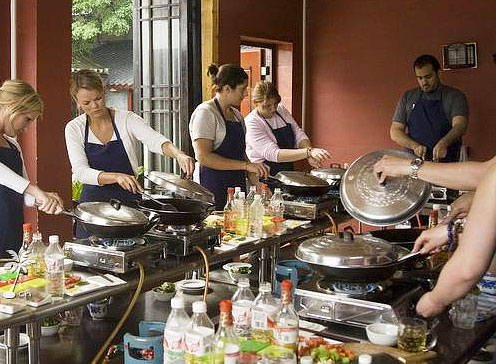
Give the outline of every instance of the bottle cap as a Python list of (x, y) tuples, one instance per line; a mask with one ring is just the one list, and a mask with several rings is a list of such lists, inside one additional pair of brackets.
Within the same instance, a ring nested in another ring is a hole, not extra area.
[(372, 362), (372, 356), (368, 354), (363, 354), (359, 356), (358, 361), (359, 364), (371, 364)]
[(441, 209), (441, 205), (439, 204), (433, 204), (432, 208), (434, 209), (432, 210), (439, 210)]
[(239, 197), (240, 199), (244, 199), (245, 197), (245, 192), (239, 192)]
[(263, 282), (259, 287), (259, 292), (265, 292), (263, 293), (270, 292), (271, 292), (272, 288), (271, 287), (271, 283), (265, 282)]
[(235, 187), (235, 192), (241, 192), (241, 187)]
[(254, 197), (254, 200), (261, 200), (261, 196), (258, 194), (257, 193)]
[(23, 226), (23, 231), (30, 231), (28, 232), (32, 231), (32, 224), (30, 223), (24, 223)]
[(232, 310), (232, 301), (230, 300), (221, 300), (219, 304), (220, 313), (221, 312), (231, 312)]
[(304, 356), (300, 358), (300, 364), (312, 364), (313, 362), (313, 358), (310, 356)]
[(275, 188), (274, 191), (274, 193), (280, 193), (281, 191), (281, 189), (279, 188)]
[(49, 238), (49, 243), (59, 243), (59, 236), (57, 235), (50, 235)]
[(286, 291), (291, 291), (292, 287), (292, 283), (291, 280), (285, 279), (281, 284), (281, 290)]
[(37, 239), (38, 240), (42, 240), (42, 236), (41, 232), (37, 231), (38, 232), (33, 233), (33, 240)]
[(203, 301), (194, 301), (192, 305), (192, 309), (194, 313), (206, 313), (207, 311), (207, 306), (205, 302)]
[(230, 187), (227, 189), (228, 194), (233, 194), (234, 192), (234, 188)]
[(249, 279), (247, 278), (240, 278), (238, 281), (237, 286), (240, 287), (249, 287)]
[(171, 300), (171, 308), (176, 309), (180, 309), (184, 308), (184, 302), (183, 298), (179, 297), (173, 297)]
[(253, 185), (251, 186), (250, 187), (250, 191), (256, 191), (257, 187)]

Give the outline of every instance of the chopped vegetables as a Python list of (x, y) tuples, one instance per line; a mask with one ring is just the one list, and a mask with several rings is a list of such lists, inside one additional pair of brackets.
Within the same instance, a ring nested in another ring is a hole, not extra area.
[(46, 327), (55, 326), (59, 324), (59, 321), (56, 319), (52, 317), (46, 317), (48, 318), (44, 318), (41, 324), (42, 326)]
[(300, 357), (310, 355), (313, 359), (314, 363), (337, 364), (348, 364), (353, 362), (357, 357), (349, 350), (344, 348), (343, 344), (329, 344), (321, 337), (314, 336), (303, 339), (301, 338), (298, 353)]
[(163, 283), (158, 288), (157, 286), (154, 290), (157, 292), (164, 293), (168, 293), (175, 292), (175, 283), (165, 282)]
[(231, 268), (231, 272), (233, 273), (246, 274), (250, 274), (251, 272), (251, 268), (247, 266), (236, 267), (236, 266)]

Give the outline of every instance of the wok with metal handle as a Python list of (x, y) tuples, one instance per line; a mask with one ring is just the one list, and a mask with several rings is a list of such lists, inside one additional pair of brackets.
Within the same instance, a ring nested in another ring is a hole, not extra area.
[(266, 183), (273, 188), (280, 188), (287, 192), (296, 196), (319, 196), (328, 192), (331, 186), (323, 179), (304, 172), (292, 171), (285, 171), (279, 172), (274, 176), (270, 176), (265, 180), (260, 180), (265, 183)]
[(73, 211), (64, 210), (62, 213), (78, 220), (89, 234), (104, 238), (131, 238), (141, 236), (153, 227), (159, 221), (160, 217), (155, 214), (149, 214), (148, 216), (143, 212), (137, 209), (127, 206), (116, 200), (112, 200), (109, 202), (84, 202), (77, 205)]
[(324, 168), (314, 169), (310, 171), (311, 175), (318, 177), (327, 181), (329, 185), (333, 188), (339, 189), (340, 184), (343, 176), (347, 169), (342, 168), (340, 164), (336, 163), (331, 163), (329, 168)]
[(138, 202), (138, 206), (141, 210), (153, 213), (158, 215), (160, 223), (168, 225), (191, 225), (199, 223), (203, 220), (214, 210), (215, 206), (214, 204), (198, 200), (188, 199), (156, 198), (158, 201), (172, 205), (177, 210), (175, 211), (164, 209), (162, 205), (153, 200), (143, 200)]
[(374, 283), (390, 278), (398, 270), (406, 267), (421, 256), (419, 252), (412, 253), (407, 249), (397, 245), (392, 245), (381, 239), (365, 236), (339, 233), (340, 235), (329, 234), (305, 240), (298, 248), (296, 258), (306, 263), (329, 279), (340, 282)]

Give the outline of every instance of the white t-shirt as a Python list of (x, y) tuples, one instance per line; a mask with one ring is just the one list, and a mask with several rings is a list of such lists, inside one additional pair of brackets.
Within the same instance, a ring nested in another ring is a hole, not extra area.
[[(114, 122), (124, 146), (134, 172), (136, 175), (138, 167), (137, 141), (141, 141), (152, 153), (162, 154), (162, 145), (170, 140), (147, 125), (141, 117), (131, 111), (119, 110), (115, 110)], [(98, 176), (102, 171), (90, 168), (84, 147), (85, 137), (86, 114), (82, 114), (69, 122), (66, 126), (65, 131), (66, 146), (75, 179), (85, 184), (98, 185)], [(89, 127), (88, 132), (88, 142), (103, 145), (103, 144), (93, 133)], [(115, 131), (111, 140), (117, 140)]]
[[(0, 184), (5, 186), (15, 191), (20, 194), (24, 194), (24, 192), (30, 183), (30, 182), (27, 178), (27, 174), (23, 158), (22, 151), (19, 144), (15, 139), (10, 137), (6, 135), (3, 135), (6, 139), (16, 147), (20, 153), (23, 165), (23, 176), (19, 175), (7, 166), (0, 162)], [(34, 197), (28, 194), (25, 194), (24, 199), (26, 205), (33, 205), (35, 201), (34, 202)]]
[[(213, 98), (199, 105), (194, 111), (191, 117), (189, 128), (191, 140), (194, 141), (198, 139), (207, 139), (213, 141), (213, 150), (215, 151), (222, 143), (226, 134), (226, 126), (221, 114), (217, 108)], [(244, 130), (244, 122), (243, 118), (238, 110), (234, 108), (231, 108), (237, 119), (231, 121), (238, 121), (242, 123)]]

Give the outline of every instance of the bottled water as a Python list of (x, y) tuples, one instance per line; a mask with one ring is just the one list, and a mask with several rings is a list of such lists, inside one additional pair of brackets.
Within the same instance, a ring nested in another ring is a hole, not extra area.
[(271, 290), (271, 283), (262, 283), (259, 288), (259, 293), (253, 304), (251, 320), (251, 330), (252, 339), (270, 344), (273, 340), (273, 332), (275, 317), (275, 315), (279, 308), (279, 303), (273, 296)]
[(242, 236), (247, 236), (248, 230), (248, 212), (246, 206), (245, 193), (240, 191), (239, 198), (235, 200), (236, 222), (236, 234)]
[(235, 219), (236, 217), (235, 207), (234, 200), (234, 188), (228, 188), (228, 193), (227, 202), (225, 206), (223, 211), (224, 225), (224, 232), (229, 233), (235, 233), (236, 223)]
[(251, 309), (255, 298), (249, 286), (249, 280), (245, 278), (238, 280), (238, 288), (232, 298), (232, 310), (235, 333), (241, 339), (249, 339), (251, 335)]
[(178, 297), (174, 297), (171, 301), (171, 307), (172, 309), (166, 323), (166, 327), (164, 333), (164, 364), (183, 364), (185, 361), (184, 357), (185, 347), (185, 335), (187, 328), (191, 325), (191, 320), (186, 313), (184, 309), (184, 302), (182, 298)]
[(253, 203), (250, 205), (249, 224), (249, 236), (257, 238), (261, 238), (263, 233), (263, 225), (264, 207), (261, 201), (261, 195), (255, 194)]
[(205, 302), (201, 301), (197, 301), (193, 303), (193, 314), (190, 325), (185, 335), (185, 362), (188, 364), (210, 364), (213, 358), (214, 330), (214, 325), (207, 315), (207, 307)]
[(280, 188), (276, 188), (272, 197), (269, 204), (272, 217), (272, 221), (274, 224), (274, 231), (276, 235), (282, 235), (284, 232), (284, 201)]
[(48, 282), (46, 288), (47, 293), (51, 294), (52, 299), (59, 299), (63, 298), (64, 292), (64, 283), (65, 279), (64, 274), (64, 256), (59, 244), (59, 235), (51, 235), (49, 238), (49, 245), (45, 252), (46, 273), (45, 276)]
[(42, 234), (39, 232), (34, 232), (33, 235), (32, 242), (28, 249), (31, 261), (28, 267), (28, 276), (36, 278), (45, 278), (46, 267), (45, 260), (45, 253), (47, 248), (42, 240)]

